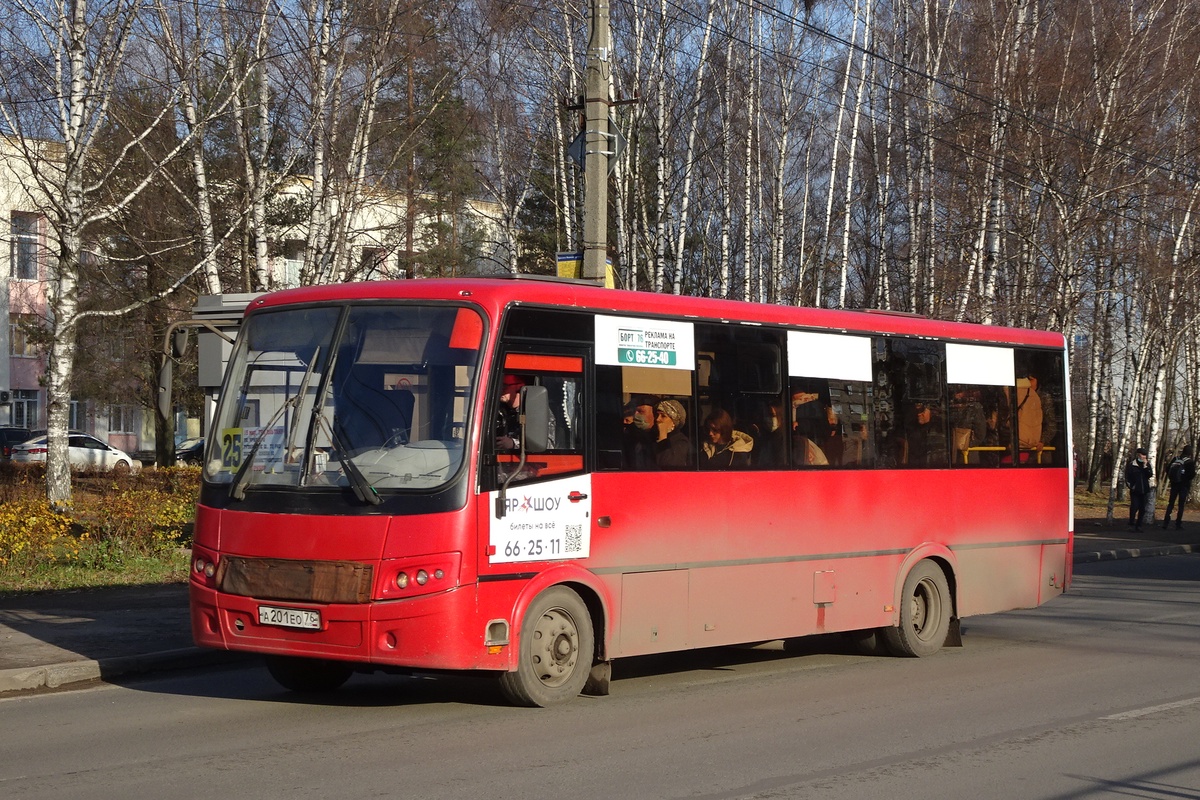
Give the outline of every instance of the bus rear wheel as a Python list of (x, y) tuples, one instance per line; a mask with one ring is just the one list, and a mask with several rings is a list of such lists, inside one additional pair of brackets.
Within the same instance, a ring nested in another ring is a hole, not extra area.
[(906, 578), (901, 599), (899, 626), (882, 629), (888, 647), (894, 654), (909, 657), (924, 657), (936, 653), (946, 640), (952, 613), (952, 604), (948, 584), (943, 570), (930, 560), (924, 560), (917, 563)]
[(506, 697), (516, 705), (544, 707), (565, 702), (579, 695), (583, 689), (592, 666), (595, 644), (591, 617), (586, 606), (576, 592), (562, 586), (549, 589), (536, 598), (525, 615), (520, 632), (517, 670), (500, 675), (500, 686)]
[(345, 683), (354, 672), (350, 665), (337, 661), (281, 656), (267, 656), (265, 659), (267, 668), (273, 678), (287, 690), (302, 693), (322, 693), (334, 691)]

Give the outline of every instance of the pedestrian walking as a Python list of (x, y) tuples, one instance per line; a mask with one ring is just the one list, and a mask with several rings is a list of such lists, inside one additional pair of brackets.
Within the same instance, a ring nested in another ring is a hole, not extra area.
[(1148, 461), (1147, 451), (1143, 448), (1137, 448), (1134, 458), (1130, 461), (1125, 470), (1125, 480), (1130, 492), (1130, 527), (1137, 531), (1141, 531), (1141, 525), (1146, 509), (1146, 501), (1151, 487), (1152, 469)]
[(1182, 516), (1185, 503), (1190, 493), (1191, 485), (1196, 473), (1195, 463), (1192, 458), (1192, 447), (1188, 445), (1183, 448), (1178, 456), (1169, 463), (1168, 470), (1169, 493), (1167, 506), (1162, 526), (1165, 530), (1169, 525), (1172, 509), (1178, 501), (1175, 524), (1176, 529), (1182, 529)]

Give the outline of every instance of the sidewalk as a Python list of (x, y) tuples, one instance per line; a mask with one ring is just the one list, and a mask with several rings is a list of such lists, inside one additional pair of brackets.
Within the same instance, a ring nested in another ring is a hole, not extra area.
[[(69, 684), (100, 679), (109, 680), (141, 673), (228, 662), (246, 656), (194, 647), (191, 638), (186, 584), (46, 593), (0, 598), (0, 697), (3, 693), (57, 688)], [(1185, 523), (1183, 531), (1146, 525), (1136, 534), (1123, 524), (1081, 519), (1076, 522), (1075, 564), (1139, 557), (1200, 552), (1200, 522)]]
[(132, 674), (230, 661), (236, 654), (197, 648), (193, 645), (189, 622), (187, 585), (175, 584), (32, 594), (0, 598), (0, 696), (7, 692), (50, 688), (97, 679), (109, 680)]

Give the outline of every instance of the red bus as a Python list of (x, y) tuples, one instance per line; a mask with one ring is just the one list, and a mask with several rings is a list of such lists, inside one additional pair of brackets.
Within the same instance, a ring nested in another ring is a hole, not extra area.
[(1064, 338), (1060, 334), (938, 321), (905, 314), (811, 309), (612, 290), (552, 279), (499, 279), (348, 283), (283, 291), (253, 299), (242, 323), (210, 430), (195, 528), (190, 590), (194, 638), (201, 646), (262, 653), (274, 678), (293, 691), (331, 691), (356, 671), (489, 670), (516, 704), (545, 706), (588, 692), (606, 694), (613, 658), (837, 632), (872, 638), (898, 656), (926, 656), (959, 641), (960, 618), (1041, 604), (1067, 589), (1073, 546), (1068, 372)]

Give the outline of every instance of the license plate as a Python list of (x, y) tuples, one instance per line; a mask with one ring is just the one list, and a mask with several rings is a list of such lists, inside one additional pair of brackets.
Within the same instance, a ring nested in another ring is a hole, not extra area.
[(263, 625), (314, 630), (320, 629), (320, 613), (314, 610), (267, 606), (260, 606), (258, 608), (258, 615), (259, 623)]

